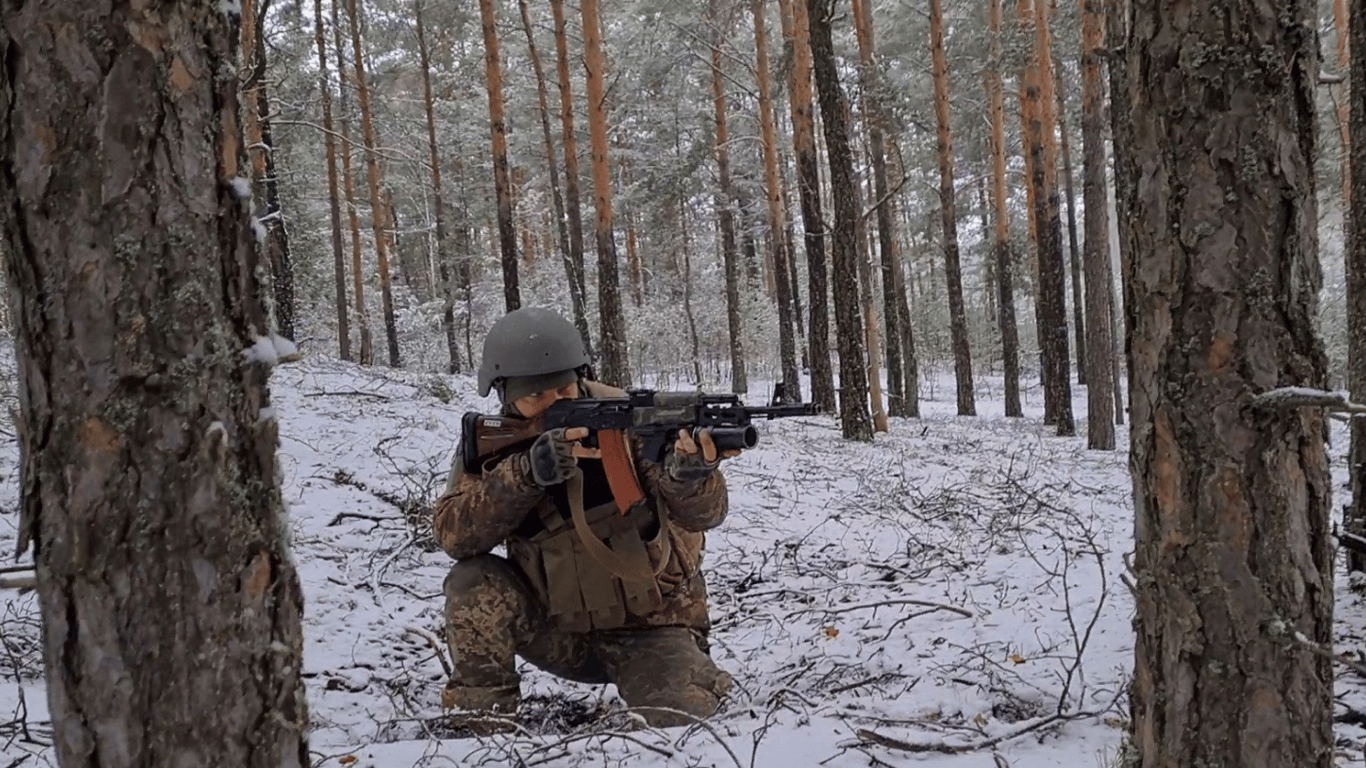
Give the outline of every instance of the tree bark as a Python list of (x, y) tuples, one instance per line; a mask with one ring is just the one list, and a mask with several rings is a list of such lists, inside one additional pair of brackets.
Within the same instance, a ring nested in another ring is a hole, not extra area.
[(1066, 86), (1062, 67), (1058, 66), (1056, 70), (1055, 87), (1055, 103), (1057, 111), (1057, 132), (1060, 142), (1062, 165), (1062, 193), (1066, 201), (1068, 240), (1070, 264), (1070, 281), (1072, 297), (1074, 339), (1076, 350), (1078, 382), (1084, 385), (1088, 383), (1087, 372), (1087, 352), (1084, 308), (1083, 265), (1078, 243), (1074, 188), (1066, 107), (1061, 88)]
[(876, 49), (871, 0), (853, 0), (852, 7), (860, 56), (860, 70), (864, 102), (864, 120), (873, 175), (873, 192), (876, 205), (878, 246), (882, 284), (882, 300), (885, 331), (885, 353), (888, 387), (888, 413), (892, 416), (908, 416), (900, 342), (899, 315), (896, 308), (895, 280), (892, 272), (897, 268), (894, 238), (895, 201), (888, 181), (885, 142), (887, 117), (880, 98), (880, 75), (876, 61)]
[(448, 355), (447, 371), (452, 374), (460, 372), (458, 345), (454, 319), (454, 292), (450, 272), (450, 256), (447, 246), (448, 241), (445, 225), (445, 209), (440, 166), (440, 157), (437, 140), (434, 103), (431, 85), (430, 60), (422, 17), (422, 0), (417, 0), (414, 5), (416, 34), (418, 40), (428, 138), (429, 160), (432, 178), (436, 258), (443, 308), (443, 325)]
[(0, 6), (0, 189), (0, 246), (12, 295), (19, 390), (18, 430), (22, 470), (18, 551), (33, 547), (42, 624), (47, 699), (57, 763), (65, 767), (207, 765), (235, 768), (301, 768), (310, 764), (302, 664), (302, 590), (290, 556), (275, 453), (279, 424), (271, 415), (268, 359), (293, 346), (271, 333), (247, 198), (250, 184), (236, 76), (237, 19), (209, 2), (142, 6), (6, 0)]
[(568, 53), (568, 39), (562, 0), (550, 0), (556, 43), (558, 88), (559, 86), (562, 145), (565, 162), (565, 203), (568, 228), (570, 261), (573, 272), (571, 290), (577, 292), (583, 312), (576, 312), (574, 320), (591, 359), (595, 356), (587, 316), (587, 298), (585, 274), (579, 170)]
[(957, 232), (952, 139), (949, 106), (949, 89), (947, 63), (943, 40), (943, 20), (940, 0), (930, 0), (930, 44), (932, 57), (940, 180), (940, 203), (944, 241), (945, 270), (950, 312), (951, 335), (954, 352), (957, 402), (957, 413), (961, 416), (976, 415), (972, 368), (962, 284)]
[(721, 47), (725, 31), (717, 14), (717, 0), (709, 0), (707, 17), (712, 34), (710, 47), (711, 79), (715, 119), (714, 150), (716, 159), (718, 184), (714, 199), (720, 233), (727, 309), (727, 324), (731, 371), (731, 388), (733, 393), (740, 394), (749, 392), (745, 362), (744, 333), (740, 288), (743, 278), (737, 245), (734, 215), (734, 196), (731, 186), (727, 108)]
[(815, 83), (819, 97), (826, 142), (835, 220), (832, 241), (833, 283), (840, 376), (839, 399), (842, 434), (847, 439), (872, 441), (873, 433), (868, 408), (868, 382), (864, 371), (863, 328), (858, 312), (859, 301), (856, 229), (859, 215), (858, 194), (846, 122), (846, 111), (835, 61), (830, 23), (832, 0), (805, 0), (807, 5)]
[(997, 319), (1002, 347), (1004, 398), (1004, 412), (1007, 417), (1022, 417), (1019, 377), (1018, 336), (1014, 303), (1012, 253), (1009, 234), (1009, 211), (1006, 194), (1006, 149), (1004, 127), (1004, 101), (1001, 72), (1003, 59), (1001, 41), (1003, 12), (1001, 0), (989, 0), (988, 16), (992, 39), (990, 64), (984, 71), (990, 113), (992, 170), (991, 198), (994, 215), (994, 236), (993, 249), (998, 307)]
[(497, 221), (503, 279), (505, 310), (510, 312), (521, 307), (518, 267), (518, 252), (514, 213), (514, 201), (508, 163), (504, 103), (494, 0), (479, 0), (485, 56), (485, 67), (495, 189), (497, 201)]
[(338, 327), (339, 357), (346, 361), (352, 360), (346, 286), (345, 254), (340, 209), (340, 194), (336, 155), (337, 151), (331, 99), (332, 88), (327, 66), (327, 47), (321, 0), (314, 0), (315, 24), (315, 41), (318, 53), (319, 67), (319, 89), (322, 112), (329, 201), (329, 212), (331, 227), (331, 244), (334, 260), (334, 286)]
[(1135, 487), (1135, 673), (1131, 689), (1132, 735), (1143, 766), (1303, 767), (1333, 765), (1332, 659), (1303, 647), (1299, 639), (1331, 646), (1334, 579), (1329, 524), (1331, 483), (1322, 410), (1258, 406), (1256, 397), (1279, 387), (1326, 388), (1326, 357), (1315, 327), (1320, 282), (1315, 191), (1315, 90), (1318, 73), (1315, 4), (1307, 0), (1267, 5), (1215, 0), (1174, 13), (1170, 4), (1134, 4), (1124, 52), (1130, 83), (1115, 94), (1131, 119), (1132, 163), (1124, 168), (1136, 243), (1125, 275), (1130, 288), (1132, 434), (1130, 460)]
[(353, 174), (351, 168), (351, 151), (353, 146), (350, 128), (350, 111), (347, 97), (345, 60), (339, 11), (340, 3), (332, 2), (332, 21), (334, 33), (334, 44), (338, 59), (339, 109), (343, 187), (351, 237), (353, 293), (355, 316), (360, 332), (360, 347), (358, 361), (363, 365), (373, 364), (373, 341), (369, 323), (368, 309), (364, 297), (364, 271), (361, 239)]
[[(1345, 268), (1347, 280), (1348, 376), (1349, 395), (1354, 402), (1366, 402), (1366, 210), (1353, 206), (1343, 206), (1347, 238)], [(1358, 6), (1350, 16), (1349, 31), (1350, 68), (1349, 117), (1352, 135), (1358, 139), (1350, 142), (1349, 164), (1343, 170), (1350, 181), (1350, 200), (1366, 200), (1366, 118), (1366, 16)], [(1344, 529), (1350, 533), (1366, 537), (1366, 421), (1358, 417), (1351, 420), (1350, 455), (1349, 460), (1352, 498), (1344, 513)], [(1348, 572), (1366, 572), (1366, 555), (1348, 549)]]
[(1104, 141), (1105, 97), (1101, 69), (1105, 46), (1105, 33), (1102, 0), (1080, 0), (1081, 22), (1082, 115), (1085, 269), (1086, 347), (1091, 352), (1086, 358), (1088, 449), (1113, 450), (1115, 446), (1115, 423), (1112, 318), (1112, 276)]
[(793, 402), (801, 401), (801, 383), (797, 363), (796, 341), (794, 331), (792, 295), (785, 235), (786, 225), (782, 200), (783, 196), (778, 171), (778, 156), (774, 114), (772, 107), (764, 0), (751, 0), (756, 52), (756, 77), (758, 88), (759, 117), (764, 165), (766, 194), (769, 216), (769, 239), (778, 307), (780, 360), (784, 397)]
[(600, 376), (604, 381), (623, 388), (631, 386), (631, 378), (619, 286), (616, 244), (613, 234), (611, 184), (608, 147), (604, 62), (598, 0), (581, 0), (580, 9), (584, 40), (587, 95), (595, 204), (601, 349), (603, 362)]
[(371, 207), (373, 232), (379, 276), (390, 367), (401, 367), (386, 244), (387, 240), (383, 220), (383, 207), (380, 191), (380, 172), (375, 134), (364, 62), (357, 10), (357, 0), (346, 0), (350, 24), (350, 33), (355, 64), (354, 71), (361, 114), (362, 129), (367, 161), (367, 173)]
[(793, 62), (791, 67), (790, 102), (794, 149), (803, 231), (803, 240), (807, 263), (808, 297), (808, 342), (812, 398), (826, 413), (834, 413), (836, 405), (829, 337), (829, 292), (825, 243), (826, 235), (821, 203), (819, 167), (813, 109), (812, 58), (806, 0), (781, 0), (792, 13)]

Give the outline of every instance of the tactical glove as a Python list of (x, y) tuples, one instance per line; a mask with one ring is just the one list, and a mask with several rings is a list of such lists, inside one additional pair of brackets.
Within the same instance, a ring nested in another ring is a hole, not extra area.
[(685, 482), (705, 479), (720, 463), (719, 456), (710, 461), (706, 460), (701, 449), (694, 453), (689, 453), (675, 448), (669, 452), (665, 460), (665, 468), (669, 477), (677, 481)]
[(531, 480), (540, 487), (547, 487), (565, 482), (573, 473), (577, 465), (577, 460), (572, 452), (575, 442), (565, 438), (565, 428), (559, 428), (542, 433), (527, 452)]

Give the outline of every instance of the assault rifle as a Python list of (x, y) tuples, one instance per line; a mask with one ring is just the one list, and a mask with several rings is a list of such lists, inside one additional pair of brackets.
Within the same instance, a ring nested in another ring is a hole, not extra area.
[(783, 384), (778, 384), (771, 405), (753, 407), (745, 406), (736, 395), (728, 395), (631, 389), (625, 397), (564, 399), (557, 401), (535, 419), (467, 412), (462, 419), (461, 451), (467, 472), (476, 473), (488, 460), (502, 457), (526, 448), (543, 432), (558, 428), (586, 427), (591, 431), (582, 443), (592, 448), (598, 431), (625, 430), (642, 440), (646, 458), (657, 462), (662, 460), (681, 429), (689, 429), (695, 436), (701, 429), (709, 429), (719, 453), (729, 450), (751, 448), (759, 441), (753, 421), (819, 414), (816, 403), (783, 403)]

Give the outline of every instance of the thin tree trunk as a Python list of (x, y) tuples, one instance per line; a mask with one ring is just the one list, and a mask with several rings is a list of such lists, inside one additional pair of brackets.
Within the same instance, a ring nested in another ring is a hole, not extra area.
[(813, 112), (812, 58), (806, 0), (780, 0), (792, 13), (793, 63), (791, 67), (790, 105), (804, 245), (807, 262), (808, 297), (808, 343), (812, 400), (828, 413), (834, 413), (836, 406), (829, 340), (829, 296), (825, 243), (825, 226), (822, 214), (818, 157)]
[(751, 0), (756, 51), (756, 74), (758, 89), (759, 114), (769, 220), (769, 239), (778, 307), (780, 360), (784, 397), (793, 403), (801, 400), (801, 384), (797, 361), (789, 264), (785, 235), (786, 225), (782, 200), (783, 196), (778, 171), (778, 156), (774, 114), (772, 109), (764, 0)]
[(725, 286), (732, 392), (739, 394), (747, 393), (748, 387), (745, 359), (743, 318), (740, 288), (743, 277), (736, 240), (728, 142), (727, 109), (721, 46), (725, 31), (717, 14), (717, 0), (709, 0), (707, 17), (711, 30), (711, 80), (715, 118), (714, 151), (716, 159), (718, 184), (714, 199), (720, 235)]
[(1101, 71), (1105, 34), (1102, 0), (1080, 0), (1082, 31), (1081, 37), (1083, 174), (1086, 288), (1085, 296), (1087, 348), (1093, 352), (1086, 359), (1088, 442), (1089, 449), (1114, 450), (1116, 440), (1114, 419), (1111, 296), (1112, 281), (1104, 139), (1104, 84)]
[(819, 97), (826, 142), (835, 219), (832, 251), (833, 281), (840, 376), (839, 399), (842, 433), (846, 439), (872, 441), (873, 433), (868, 408), (868, 382), (864, 370), (863, 327), (857, 309), (859, 305), (857, 227), (860, 212), (846, 119), (846, 110), (836, 67), (830, 22), (832, 0), (806, 0), (808, 13), (815, 82)]
[(940, 0), (930, 0), (930, 31), (940, 172), (940, 203), (944, 241), (945, 270), (950, 312), (950, 324), (954, 355), (958, 416), (976, 415), (972, 368), (961, 276), (959, 248), (956, 223), (956, 210), (947, 64), (943, 41), (943, 20)]
[(315, 24), (315, 41), (318, 53), (319, 67), (319, 88), (323, 121), (325, 153), (327, 170), (331, 232), (331, 243), (334, 260), (334, 285), (338, 326), (339, 357), (343, 360), (352, 361), (349, 328), (344, 247), (340, 207), (340, 195), (331, 96), (332, 88), (328, 72), (327, 57), (327, 47), (321, 0), (314, 0)]
[(235, 69), (238, 28), (217, 3), (111, 4), (6, 2), (0, 14), (0, 105), (0, 247), (13, 300), (19, 412), (15, 417), (22, 470), (17, 553), (33, 548), (53, 753), (63, 767), (213, 765), (225, 768), (297, 768), (311, 764), (302, 657), (302, 591), (288, 546), (269, 387), (270, 362), (243, 349), (290, 353), (293, 345), (271, 333), (251, 215), (243, 207), (248, 162), (238, 109), (255, 110), (252, 100), (240, 101)]
[(351, 139), (349, 102), (347, 97), (345, 59), (340, 19), (340, 3), (332, 2), (332, 22), (334, 33), (334, 41), (338, 62), (339, 102), (339, 116), (342, 152), (343, 187), (347, 209), (352, 251), (352, 261), (353, 297), (356, 321), (360, 331), (360, 347), (359, 362), (363, 365), (373, 365), (373, 341), (369, 323), (368, 308), (364, 299), (364, 273), (361, 238), (353, 174), (351, 168), (351, 152), (353, 145)]
[[(1135, 765), (1243, 768), (1325, 768), (1334, 765), (1333, 658), (1302, 645), (1332, 646), (1334, 581), (1329, 514), (1332, 489), (1323, 409), (1259, 404), (1258, 397), (1278, 387), (1326, 389), (1326, 356), (1315, 327), (1320, 286), (1315, 189), (1315, 89), (1319, 73), (1315, 4), (1309, 0), (1268, 4), (1211, 0), (1185, 13), (1169, 13), (1165, 6), (1134, 3), (1129, 37), (1120, 44), (1132, 82), (1114, 94), (1132, 120), (1132, 163), (1123, 168), (1136, 242), (1127, 272), (1132, 376), (1131, 466), (1135, 488), (1135, 671), (1130, 693)], [(1208, 53), (1239, 62), (1210, 77)]]
[(601, 348), (603, 361), (601, 376), (606, 382), (622, 387), (630, 387), (631, 380), (623, 315), (621, 308), (616, 247), (612, 227), (611, 179), (609, 166), (604, 64), (598, 0), (581, 0), (580, 9), (584, 40), (587, 94), (596, 218), (596, 241), (598, 257), (598, 276)]
[[(1075, 199), (1069, 137), (1063, 89), (1059, 86), (1055, 91), (1057, 114), (1057, 131), (1060, 141), (1063, 175), (1063, 193), (1066, 203), (1073, 315), (1073, 325), (1077, 359), (1078, 381), (1082, 385), (1088, 384), (1084, 306), (1085, 306), (1082, 275), (1084, 267), (1078, 245), (1078, 234), (1075, 210)], [(1055, 85), (1065, 86), (1062, 66), (1057, 66)]]
[(578, 294), (574, 320), (590, 357), (595, 357), (587, 316), (587, 296), (585, 276), (581, 205), (579, 186), (579, 173), (568, 50), (568, 40), (562, 0), (550, 0), (555, 33), (563, 151), (565, 160), (565, 203), (568, 228), (570, 265), (572, 269), (571, 291)]
[(447, 235), (445, 227), (445, 212), (436, 129), (435, 113), (431, 83), (429, 51), (425, 39), (425, 32), (422, 17), (422, 0), (418, 0), (414, 5), (416, 33), (418, 41), (428, 135), (429, 155), (432, 177), (436, 254), (443, 305), (443, 330), (445, 334), (449, 359), (447, 369), (452, 374), (459, 372), (458, 342), (454, 320), (454, 295), (449, 266), (450, 256), (447, 247)]
[(520, 308), (521, 304), (518, 270), (518, 253), (514, 211), (514, 201), (508, 163), (501, 67), (498, 45), (494, 0), (479, 0), (485, 55), (485, 67), (495, 189), (497, 200), (497, 220), (506, 312)]
[[(908, 292), (904, 273), (905, 263), (899, 238), (894, 237), (892, 241), (895, 264), (892, 274), (894, 284), (903, 369), (905, 416), (918, 418), (920, 414), (919, 401), (919, 371), (912, 320), (907, 296)], [(900, 178), (906, 178), (907, 174), (896, 136), (892, 134), (886, 137), (890, 156), (895, 162), (896, 175)]]
[(379, 168), (376, 137), (374, 130), (357, 13), (357, 0), (347, 0), (352, 47), (355, 61), (354, 70), (361, 113), (362, 128), (367, 160), (367, 172), (372, 214), (372, 221), (380, 283), (389, 362), (390, 367), (401, 367), (395, 318), (383, 221), (383, 207), (380, 193)]
[[(1348, 389), (1353, 402), (1366, 402), (1366, 210), (1347, 205), (1344, 216), (1347, 239), (1345, 254), (1345, 269), (1347, 281)], [(1348, 34), (1350, 55), (1349, 117), (1352, 134), (1358, 139), (1349, 143), (1350, 163), (1343, 169), (1351, 185), (1349, 200), (1366, 200), (1366, 118), (1366, 15), (1359, 6), (1351, 15)], [(1351, 486), (1351, 502), (1344, 510), (1344, 528), (1348, 533), (1366, 537), (1366, 420), (1358, 417), (1351, 420), (1349, 470)], [(1348, 549), (1348, 572), (1366, 572), (1366, 555)]]

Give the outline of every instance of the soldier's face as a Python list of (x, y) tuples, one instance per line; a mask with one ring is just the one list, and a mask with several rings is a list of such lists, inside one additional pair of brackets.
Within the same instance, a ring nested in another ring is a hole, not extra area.
[(516, 412), (522, 416), (529, 419), (540, 415), (556, 401), (560, 399), (573, 399), (579, 397), (579, 391), (577, 381), (572, 381), (558, 388), (534, 393), (515, 399), (512, 404)]

